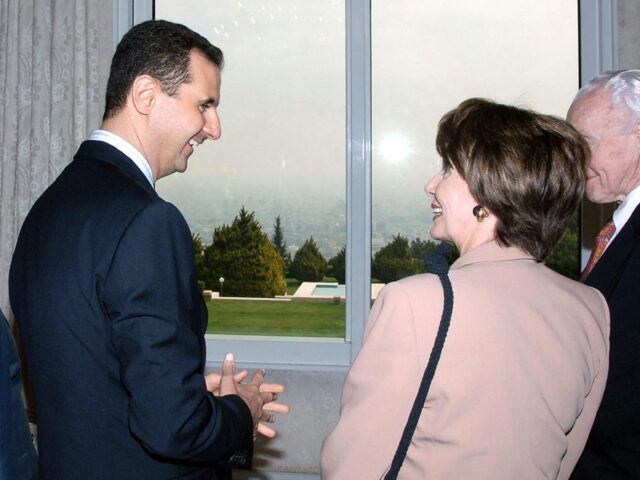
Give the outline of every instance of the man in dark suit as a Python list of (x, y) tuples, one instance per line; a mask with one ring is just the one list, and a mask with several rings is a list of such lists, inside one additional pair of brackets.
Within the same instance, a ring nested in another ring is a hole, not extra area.
[(178, 210), (158, 196), (153, 187), (157, 179), (185, 169), (196, 144), (220, 138), (220, 124), (217, 113), (223, 52), (183, 25), (154, 20), (136, 26), (123, 37), (114, 56), (108, 83), (103, 126), (81, 145), (73, 161), (35, 203), (21, 229), (10, 271), (10, 298), (23, 338), (34, 394), (38, 426), (40, 475), (44, 479), (212, 479), (216, 465), (246, 466), (251, 460), (254, 432), (276, 435), (264, 422), (274, 421), (273, 412), (287, 409), (272, 402), (282, 387), (263, 383), (264, 372), (259, 370), (249, 382), (242, 383), (243, 374), (234, 377), (235, 361), (230, 353), (224, 360), (222, 376), (204, 375), (207, 310), (196, 283), (192, 240), (188, 226)]
[(22, 386), (20, 365), (12, 334), (6, 319), (0, 310), (0, 471), (0, 478), (8, 480), (31, 480), (37, 478), (37, 460), (22, 400)]
[(594, 79), (579, 91), (569, 110), (568, 119), (587, 139), (590, 145), (592, 156), (587, 176), (586, 192), (589, 199), (597, 203), (619, 202), (611, 223), (607, 224), (599, 236), (592, 257), (583, 275), (584, 282), (600, 290), (608, 301), (611, 318), (610, 351), (610, 368), (604, 396), (584, 451), (572, 477), (576, 479), (621, 479), (640, 478), (640, 206), (640, 87), (640, 69), (618, 72), (608, 72)]

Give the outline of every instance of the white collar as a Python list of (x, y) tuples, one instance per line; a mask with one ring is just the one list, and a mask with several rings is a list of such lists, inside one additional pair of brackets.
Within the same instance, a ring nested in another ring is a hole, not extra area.
[(622, 229), (636, 208), (640, 203), (640, 186), (638, 186), (628, 194), (620, 205), (617, 207), (612, 216), (612, 220), (615, 226), (615, 232), (608, 244), (610, 244), (615, 237)]
[(94, 130), (89, 137), (89, 140), (100, 141), (107, 143), (120, 151), (130, 159), (141, 171), (145, 176), (151, 185), (154, 186), (152, 171), (150, 165), (139, 150), (121, 137), (109, 131), (103, 130)]

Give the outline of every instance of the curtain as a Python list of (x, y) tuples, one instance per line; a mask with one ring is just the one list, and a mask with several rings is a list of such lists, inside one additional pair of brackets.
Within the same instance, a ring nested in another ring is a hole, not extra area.
[(21, 224), (35, 200), (71, 160), (78, 146), (91, 130), (99, 127), (104, 103), (104, 92), (112, 50), (112, 1), (96, 0), (0, 0), (0, 290), (0, 307), (9, 317), (8, 273), (12, 254)]

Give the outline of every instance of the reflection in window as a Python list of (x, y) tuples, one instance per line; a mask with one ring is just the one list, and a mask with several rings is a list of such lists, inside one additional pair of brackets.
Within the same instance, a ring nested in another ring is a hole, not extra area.
[[(205, 142), (192, 157), (187, 172), (160, 180), (157, 185), (160, 195), (178, 206), (185, 216), (195, 237), (199, 283), (209, 303), (209, 333), (344, 337), (345, 321), (344, 294), (320, 299), (309, 287), (322, 280), (336, 282), (340, 272), (330, 270), (330, 261), (344, 250), (346, 232), (345, 205), (345, 2), (332, 0), (305, 2), (286, 0), (255, 2), (233, 1), (155, 0), (155, 17), (186, 24), (222, 49), (225, 56), (219, 112), (223, 134), (218, 142)], [(284, 266), (290, 274), (280, 280), (276, 271)], [(236, 300), (240, 297), (267, 297), (271, 300)], [(300, 301), (288, 301), (297, 292)], [(302, 281), (310, 283), (304, 290)]]
[[(182, 209), (194, 233), (202, 270), (208, 268), (205, 259), (221, 258), (212, 238), (217, 228), (221, 233), (250, 214), (261, 232), (269, 238), (287, 266), (286, 293), (312, 297), (314, 283), (329, 276), (340, 283), (344, 283), (345, 207), (345, 1), (330, 0), (301, 2), (291, 0), (259, 2), (183, 0), (178, 9), (174, 1), (155, 0), (155, 16), (187, 24), (221, 47), (226, 55), (220, 112), (224, 135), (219, 142), (207, 142), (197, 151), (186, 174), (163, 179), (158, 185), (159, 193)], [(578, 15), (576, 1), (540, 0), (533, 7), (529, 0), (493, 0), (477, 3), (398, 0), (394, 2), (372, 1), (373, 180), (372, 235), (372, 279), (384, 283), (422, 270), (422, 257), (433, 248), (428, 233), (432, 214), (422, 186), (441, 166), (434, 147), (438, 118), (466, 98), (477, 96), (533, 108), (542, 112), (563, 116), (578, 85)], [(324, 312), (280, 310), (268, 317), (266, 308), (244, 305), (210, 301), (211, 332), (344, 337), (344, 305), (337, 294), (325, 306), (334, 307), (332, 319), (308, 330), (308, 318), (322, 318)], [(219, 263), (199, 276), (207, 295), (245, 295), (232, 287), (237, 268)], [(577, 235), (568, 235), (549, 264), (566, 274), (577, 273)], [(233, 319), (241, 317), (249, 319), (239, 331)], [(277, 324), (283, 318), (294, 319), (291, 325)], [(310, 284), (300, 291), (302, 279)]]
[[(526, 106), (542, 112), (563, 117), (578, 86), (578, 11), (576, 2), (567, 0), (489, 0), (481, 2), (454, 2), (399, 0), (392, 2), (373, 0), (372, 5), (372, 128), (373, 194), (372, 217), (372, 276), (374, 280), (388, 281), (421, 271), (423, 255), (433, 247), (429, 235), (432, 212), (422, 186), (442, 167), (434, 146), (437, 123), (441, 116), (469, 97), (485, 97), (501, 102)], [(577, 273), (579, 256), (576, 233), (566, 235), (550, 265), (566, 274)]]

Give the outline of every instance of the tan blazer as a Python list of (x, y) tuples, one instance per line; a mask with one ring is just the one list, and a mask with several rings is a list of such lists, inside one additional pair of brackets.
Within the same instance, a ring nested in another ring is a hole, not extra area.
[[(602, 296), (594, 289), (560, 276), (517, 248), (502, 248), (493, 242), (479, 247), (459, 258), (449, 271), (455, 298), (451, 325), (423, 412), (399, 476), (403, 479), (567, 479), (584, 446), (604, 389), (608, 365), (609, 312)], [(430, 354), (443, 308), (443, 291), (438, 277), (427, 273), (389, 284), (383, 289), (373, 308), (366, 327), (364, 343), (345, 381), (339, 424), (324, 442), (321, 457), (323, 479), (381, 479), (389, 468)]]

